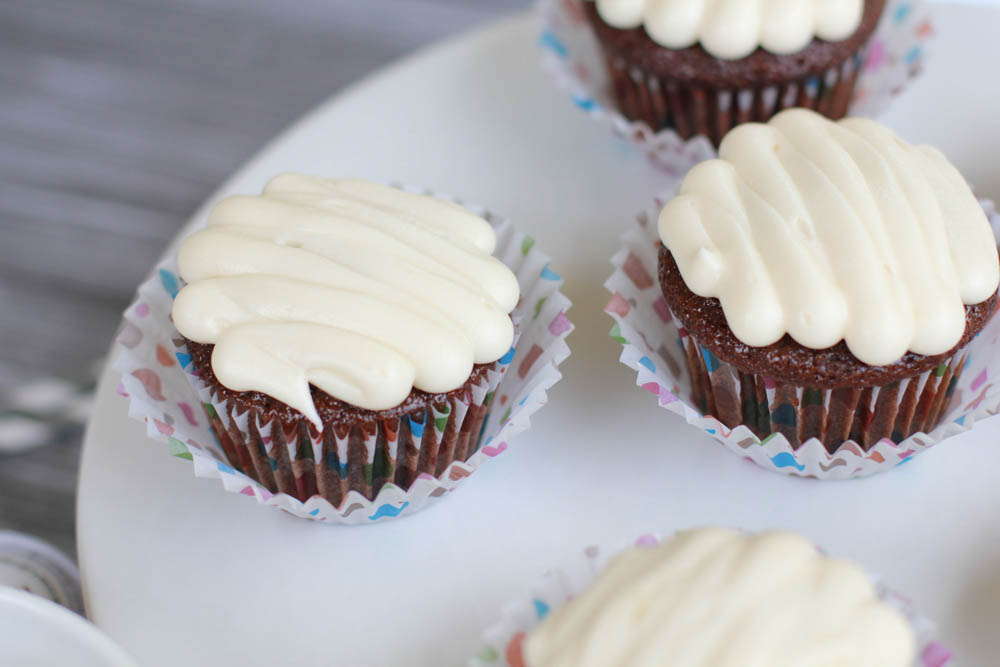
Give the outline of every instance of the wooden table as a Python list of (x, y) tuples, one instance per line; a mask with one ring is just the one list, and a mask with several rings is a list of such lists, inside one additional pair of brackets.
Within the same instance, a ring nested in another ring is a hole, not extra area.
[[(162, 249), (193, 210), (223, 178), (278, 131), (327, 96), (375, 68), (429, 42), (531, 4), (530, 0), (351, 0), (275, 3), (238, 0), (119, 0), (0, 0), (0, 326), (0, 392), (9, 391), (37, 377), (61, 377), (83, 385), (92, 377), (94, 362), (105, 354), (124, 306)], [(0, 525), (37, 535), (74, 554), (74, 500), (80, 429), (67, 427), (54, 434), (50, 444), (27, 453), (0, 457)], [(10, 406), (0, 395), (0, 413)]]

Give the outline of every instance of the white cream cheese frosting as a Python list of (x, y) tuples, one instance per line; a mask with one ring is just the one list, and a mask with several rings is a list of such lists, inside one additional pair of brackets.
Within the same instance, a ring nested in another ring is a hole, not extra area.
[(705, 50), (718, 58), (735, 59), (746, 57), (759, 47), (779, 55), (791, 54), (803, 50), (815, 37), (832, 42), (845, 40), (859, 28), (863, 16), (864, 0), (596, 0), (598, 13), (607, 24), (620, 29), (631, 29), (642, 25), (650, 38), (666, 48), (681, 49), (700, 43)]
[(844, 339), (853, 356), (870, 365), (890, 365), (909, 351), (925, 355), (943, 354), (958, 344), (965, 330), (965, 306), (985, 301), (996, 291), (1000, 277), (997, 248), (985, 213), (960, 173), (937, 149), (907, 144), (887, 128), (869, 119), (853, 118), (833, 122), (810, 110), (794, 109), (779, 113), (767, 124), (741, 124), (723, 139), (718, 158), (698, 164), (685, 177), (679, 195), (664, 206), (659, 219), (659, 234), (676, 261), (686, 285), (699, 296), (719, 298), (729, 326), (738, 339), (750, 346), (768, 346), (787, 334), (806, 348), (825, 349)]
[(750, 535), (723, 528), (704, 528), (681, 533), (657, 547), (635, 547), (614, 558), (587, 591), (551, 613), (523, 644), (526, 667), (910, 667), (915, 656), (915, 636), (902, 613), (880, 600), (870, 579), (854, 564), (824, 556), (808, 540), (790, 533), (778, 532)]
[(475, 363), (491, 363), (507, 353), (513, 341), (513, 327), (509, 314), (520, 298), (516, 276), (492, 254), (497, 240), (490, 224), (455, 203), (358, 180), (331, 180), (290, 173), (272, 178), (260, 196), (233, 196), (220, 202), (210, 213), (207, 227), (184, 240), (178, 255), (179, 274), (188, 283), (175, 298), (172, 315), (176, 328), (191, 341), (214, 344), (211, 367), (220, 383), (236, 391), (261, 391), (295, 408), (321, 427), (310, 393), (310, 383), (341, 400), (364, 409), (381, 410), (397, 406), (414, 387), (434, 394), (454, 390), (468, 379)]

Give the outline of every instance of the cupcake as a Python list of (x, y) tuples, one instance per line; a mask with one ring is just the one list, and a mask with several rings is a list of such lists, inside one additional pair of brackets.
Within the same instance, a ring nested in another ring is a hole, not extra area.
[[(507, 652), (508, 664), (529, 667), (620, 667), (644, 665), (671, 667), (837, 667), (913, 667), (917, 654), (918, 634), (908, 616), (856, 565), (824, 555), (804, 537), (782, 531), (752, 535), (729, 529), (709, 527), (682, 532), (659, 544), (651, 538), (613, 557), (596, 577), (562, 605), (554, 607)], [(560, 602), (546, 597), (543, 604)]]
[(659, 216), (659, 283), (668, 308), (680, 325), (694, 406), (732, 428), (743, 424), (762, 440), (780, 433), (793, 448), (815, 438), (831, 453), (850, 440), (866, 450), (885, 438), (897, 443), (914, 433), (931, 431), (950, 409), (953, 390), (969, 360), (968, 345), (995, 313), (1000, 276), (997, 249), (985, 212), (958, 171), (935, 148), (908, 145), (885, 126), (860, 117), (833, 122), (810, 110), (782, 111), (767, 124), (743, 124), (725, 136), (718, 158), (697, 164), (685, 177), (678, 196), (667, 203)]
[(885, 0), (801, 0), (748, 2), (668, 0), (586, 0), (583, 8), (603, 51), (618, 108), (629, 120), (646, 122), (653, 130), (672, 128), (684, 139), (700, 133), (717, 145), (729, 129), (742, 122), (765, 121), (783, 108), (808, 107), (834, 120), (846, 115), (868, 43), (884, 10)]
[(464, 461), (478, 449), (483, 421), (504, 367), (512, 358), (515, 329), (509, 314), (520, 298), (517, 277), (493, 254), (497, 239), (491, 224), (455, 203), (357, 180), (330, 180), (285, 173), (271, 180), (260, 195), (225, 198), (211, 211), (207, 227), (187, 238), (180, 247), (177, 266), (184, 284), (171, 309), (183, 353), (190, 356), (191, 379), (207, 400), (212, 426), (231, 464), (274, 493), (282, 492), (303, 501), (319, 494), (337, 508), (353, 490), (371, 501), (388, 482), (406, 490), (420, 474), (439, 476), (453, 461)]

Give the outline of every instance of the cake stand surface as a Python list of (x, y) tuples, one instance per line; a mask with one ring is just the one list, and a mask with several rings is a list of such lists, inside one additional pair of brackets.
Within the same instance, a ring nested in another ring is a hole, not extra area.
[[(780, 477), (739, 459), (655, 404), (655, 398), (635, 386), (635, 374), (616, 360), (621, 347), (607, 336), (612, 321), (601, 310), (609, 297), (602, 286), (620, 235), (664, 180), (638, 153), (573, 107), (539, 67), (535, 18), (524, 14), (427, 49), (362, 81), (326, 102), (264, 148), (213, 195), (256, 192), (271, 175), (284, 170), (405, 182), (460, 196), (504, 214), (533, 236), (565, 279), (576, 329), (569, 339), (572, 355), (532, 428), (447, 498), (411, 518), (362, 527), (319, 526), (222, 490), (218, 480), (195, 479), (189, 462), (168, 456), (167, 445), (146, 439), (142, 425), (128, 417), (113, 371), (105, 371), (83, 453), (78, 506), (79, 553), (90, 618), (144, 666), (171, 665), (434, 665), (462, 665), (506, 601), (524, 595), (545, 569), (571, 563), (586, 544), (620, 545), (640, 534), (708, 523), (802, 531), (834, 554), (855, 559), (913, 598), (967, 665), (988, 665), (1000, 652), (1000, 449), (1000, 423), (994, 418), (885, 475), (861, 481), (825, 482)], [(1000, 10), (954, 5), (934, 6), (938, 34), (925, 73), (882, 119), (910, 140), (939, 145), (984, 196), (1000, 197), (1000, 171), (996, 167), (1000, 97), (993, 68), (1000, 59)]]

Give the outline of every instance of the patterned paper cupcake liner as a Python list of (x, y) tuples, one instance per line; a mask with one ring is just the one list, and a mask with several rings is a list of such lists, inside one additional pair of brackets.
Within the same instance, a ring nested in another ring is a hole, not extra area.
[(798, 107), (812, 109), (830, 118), (837, 119), (846, 116), (865, 58), (862, 52), (823, 72), (782, 84), (758, 88), (709, 88), (687, 86), (680, 82), (644, 73), (619, 56), (607, 58), (607, 69), (616, 106), (626, 118), (641, 122), (658, 131), (667, 128), (686, 140), (698, 135), (706, 136), (714, 145), (718, 145), (729, 130), (741, 123), (766, 121), (781, 110)]
[[(137, 300), (126, 310), (118, 341), (121, 347), (114, 365), (123, 377), (118, 392), (129, 398), (129, 416), (145, 422), (149, 436), (167, 442), (170, 454), (192, 462), (196, 476), (219, 479), (227, 491), (252, 497), (262, 505), (276, 506), (298, 517), (332, 523), (359, 524), (411, 514), (451, 491), (484, 462), (505, 451), (511, 438), (528, 428), (531, 415), (547, 402), (547, 390), (562, 377), (557, 366), (570, 355), (565, 339), (574, 327), (565, 314), (571, 303), (559, 290), (563, 280), (549, 268), (549, 258), (536, 248), (534, 239), (516, 231), (511, 223), (483, 209), (442, 195), (435, 195), (458, 202), (490, 222), (498, 234), (496, 256), (517, 275), (522, 296), (512, 316), (520, 333), (515, 348), (469, 396), (467, 404), (434, 407), (422, 422), (415, 418), (397, 427), (395, 439), (342, 437), (333, 432), (318, 440), (293, 438), (265, 429), (249, 447), (238, 447), (232, 438), (248, 426), (189, 382), (191, 357), (175, 346), (181, 338), (169, 318), (173, 300), (181, 286), (174, 256), (162, 261), (139, 288)], [(441, 467), (427, 464), (434, 455), (440, 458), (451, 448), (453, 461)], [(459, 419), (465, 429), (480, 425), (465, 438), (451, 436)], [(382, 483), (373, 501), (363, 493)], [(237, 469), (253, 470), (265, 485)], [(465, 418), (478, 410), (486, 414)], [(305, 502), (294, 496), (308, 495)]]
[[(215, 436), (229, 461), (273, 493), (284, 493), (304, 502), (317, 494), (338, 508), (352, 492), (373, 499), (387, 483), (407, 489), (422, 475), (441, 477), (452, 463), (467, 461), (479, 448), (483, 424), (495, 392), (514, 357), (517, 339), (513, 348), (462, 395), (451, 396), (445, 401), (403, 416), (365, 424), (349, 424), (341, 428), (333, 427), (320, 432), (302, 422), (288, 424), (244, 411), (208, 386), (190, 362), (183, 367), (197, 393)], [(184, 339), (175, 340), (178, 359), (191, 359)]]
[(897, 442), (917, 433), (931, 431), (943, 419), (964, 368), (972, 362), (966, 346), (934, 368), (916, 376), (900, 380), (887, 385), (862, 388), (821, 389), (776, 382), (763, 376), (746, 373), (723, 361), (696, 340), (694, 334), (680, 329), (680, 338), (687, 372), (691, 379), (691, 400), (702, 414), (711, 414), (730, 429), (744, 424), (761, 440), (779, 432), (794, 450), (804, 443), (816, 438), (833, 454), (847, 440), (867, 449), (885, 438)]
[[(625, 549), (616, 549), (606, 552), (593, 545), (584, 550), (581, 558), (569, 568), (549, 571), (534, 587), (530, 598), (513, 602), (504, 607), (500, 620), (484, 632), (482, 649), (466, 663), (471, 667), (528, 667), (523, 654), (523, 643), (527, 635), (553, 610), (565, 604), (586, 590), (599, 575), (612, 557)], [(888, 588), (876, 577), (876, 586), (880, 598), (900, 611), (909, 621), (917, 638), (918, 656), (911, 667), (945, 667), (954, 665), (952, 651), (935, 640), (935, 628), (932, 622), (918, 614), (908, 599)], [(634, 542), (636, 547), (648, 547), (658, 545), (662, 540), (658, 535), (643, 535)]]
[[(771, 470), (784, 474), (823, 479), (840, 479), (862, 477), (893, 468), (948, 437), (969, 430), (977, 420), (1000, 412), (1000, 384), (993, 380), (1000, 375), (1000, 316), (993, 318), (956, 359), (907, 382), (878, 391), (861, 392), (854, 399), (865, 419), (841, 419), (839, 429), (849, 435), (838, 444), (827, 438), (829, 448), (808, 427), (828, 410), (831, 417), (847, 415), (829, 395), (805, 395), (805, 390), (787, 388), (779, 395), (777, 385), (756, 383), (758, 418), (732, 428), (725, 424), (738, 422), (735, 411), (743, 411), (740, 391), (733, 384), (724, 398), (727, 373), (731, 383), (739, 376), (711, 354), (707, 355), (673, 318), (656, 279), (659, 238), (656, 223), (662, 201), (637, 216), (637, 226), (623, 237), (623, 247), (611, 260), (615, 270), (605, 285), (613, 295), (605, 310), (615, 321), (610, 335), (624, 346), (619, 360), (637, 372), (637, 384), (656, 396), (660, 406), (684, 418), (688, 424), (699, 428), (733, 452)], [(892, 437), (915, 423), (936, 424), (929, 432), (919, 431), (897, 443)], [(990, 201), (982, 201), (996, 236), (1000, 236), (1000, 218)], [(799, 427), (807, 438), (800, 444)]]
[[(875, 117), (922, 69), (927, 41), (934, 33), (925, 5), (917, 0), (888, 0), (881, 22), (863, 54), (830, 69), (827, 73), (787, 84), (744, 89), (708, 90), (682, 89), (675, 83), (648, 76), (619, 59), (606, 60), (584, 12), (582, 0), (539, 0), (543, 25), (539, 40), (543, 53), (543, 63), (560, 87), (568, 91), (574, 104), (618, 135), (644, 150), (657, 166), (663, 154), (677, 151), (684, 143), (711, 146), (710, 139), (717, 142), (734, 124), (765, 119), (784, 108), (802, 106), (837, 116), (847, 113)], [(666, 118), (673, 118), (675, 127), (659, 129)]]

